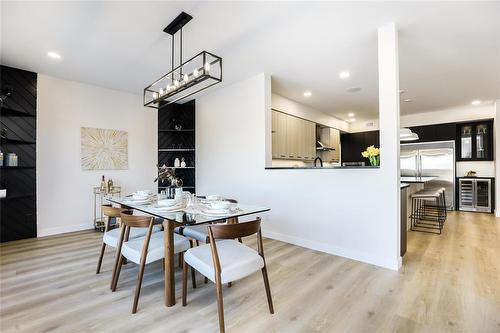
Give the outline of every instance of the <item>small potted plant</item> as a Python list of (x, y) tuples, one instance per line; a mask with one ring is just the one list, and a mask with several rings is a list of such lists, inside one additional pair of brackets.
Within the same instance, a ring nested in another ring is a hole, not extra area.
[(380, 150), (379, 148), (375, 148), (372, 144), (372, 146), (367, 147), (367, 149), (361, 153), (364, 158), (368, 158), (371, 165), (372, 166), (379, 166), (380, 164)]

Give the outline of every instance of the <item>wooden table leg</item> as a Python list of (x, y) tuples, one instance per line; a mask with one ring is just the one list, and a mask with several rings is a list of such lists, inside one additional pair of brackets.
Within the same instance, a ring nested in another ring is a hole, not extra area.
[(174, 267), (174, 239), (173, 235), (176, 223), (174, 221), (165, 219), (163, 223), (164, 229), (164, 249), (165, 253), (164, 258), (164, 263), (165, 271), (164, 269), (165, 289), (165, 305), (168, 307), (175, 305), (175, 290)]

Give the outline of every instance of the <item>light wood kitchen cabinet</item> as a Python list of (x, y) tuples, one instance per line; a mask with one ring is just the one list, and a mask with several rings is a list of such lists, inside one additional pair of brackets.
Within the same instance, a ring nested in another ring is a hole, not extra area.
[(273, 158), (287, 158), (287, 151), (286, 147), (287, 137), (287, 126), (286, 128), (287, 115), (280, 112), (272, 111), (272, 122), (273, 120), (272, 129), (273, 133), (272, 134), (272, 154)]
[(340, 160), (340, 131), (336, 129), (326, 127), (321, 129), (321, 133), (320, 138), (321, 142), (335, 150), (323, 151), (322, 154), (322, 158), (324, 162), (338, 163)]
[(301, 159), (301, 156), (299, 156), (299, 149), (300, 141), (298, 137), (298, 134), (300, 130), (300, 123), (298, 118), (292, 116), (286, 115), (286, 152), (287, 158), (294, 159)]
[(315, 142), (316, 140), (316, 123), (273, 110), (272, 113), (272, 157), (278, 159), (313, 160), (316, 156)]

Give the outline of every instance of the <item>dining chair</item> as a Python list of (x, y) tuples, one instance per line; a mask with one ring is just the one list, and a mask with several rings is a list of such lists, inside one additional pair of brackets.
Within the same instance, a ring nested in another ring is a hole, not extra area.
[[(212, 225), (208, 226), (209, 238), (209, 244), (207, 244), (189, 249), (184, 255), (183, 274), (182, 305), (186, 307), (187, 301), (187, 276), (189, 267), (193, 268), (215, 283), (216, 287), (220, 333), (225, 332), (222, 285), (243, 278), (261, 270), (264, 282), (270, 314), (274, 314), (274, 310), (268, 277), (264, 254), (261, 230), (260, 225), (261, 221), (259, 217), (256, 220), (237, 224), (228, 224)], [(257, 251), (235, 240), (235, 239), (249, 236), (257, 233), (257, 239), (258, 251)]]
[[(209, 224), (203, 224), (199, 225), (195, 225), (182, 227), (182, 226), (175, 229), (175, 232), (179, 234), (194, 240), (199, 247), (201, 241), (202, 242), (208, 245), (209, 241), (209, 237), (208, 228)], [(232, 217), (224, 221), (229, 224), (234, 224), (239, 223), (238, 217)], [(238, 201), (234, 199), (226, 199), (224, 200), (233, 203), (238, 203)], [(205, 277), (204, 281), (206, 284), (209, 280)], [(241, 238), (238, 238), (239, 242), (242, 242)], [(228, 286), (231, 287), (231, 283), (229, 283)], [(195, 279), (193, 276), (192, 278), (194, 281)]]
[[(120, 234), (120, 229), (116, 227), (118, 227), (117, 219), (120, 218), (120, 213), (126, 210), (122, 208), (112, 207), (112, 205), (107, 204), (101, 206), (101, 209), (106, 221), (105, 226), (105, 230), (103, 236), (101, 249), (97, 265), (96, 274), (100, 273), (101, 266), (105, 251), (106, 246), (116, 248), (119, 240)], [(145, 230), (141, 229), (133, 228), (130, 232), (129, 238), (133, 238), (142, 237), (146, 234)], [(161, 231), (160, 228), (155, 226), (154, 232)]]
[[(204, 224), (200, 225), (196, 225), (183, 227), (178, 227), (175, 231), (180, 234), (195, 240), (197, 245), (199, 245), (199, 242), (208, 243), (209, 241), (208, 228), (209, 224)], [(234, 224), (239, 222), (238, 217), (231, 217), (225, 221), (229, 224)], [(238, 201), (233, 199), (226, 199), (224, 200), (233, 203), (238, 203)]]
[[(125, 211), (120, 214), (122, 225), (117, 251), (118, 254), (114, 270), (111, 289), (113, 292), (116, 290), (123, 261), (126, 257), (126, 259), (139, 265), (139, 269), (135, 291), (132, 313), (136, 313), (144, 273), (145, 265), (160, 260), (164, 259), (164, 237), (163, 233), (154, 233), (154, 217), (146, 216), (133, 216), (130, 211)], [(188, 239), (180, 235), (174, 234), (174, 253), (182, 253), (190, 248), (190, 243)], [(130, 233), (132, 228), (142, 228), (145, 232), (145, 236), (133, 239), (130, 239)]]

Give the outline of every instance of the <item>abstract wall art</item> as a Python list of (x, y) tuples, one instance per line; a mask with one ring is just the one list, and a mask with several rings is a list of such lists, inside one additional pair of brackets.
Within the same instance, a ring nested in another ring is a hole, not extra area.
[(128, 169), (128, 132), (119, 130), (81, 127), (81, 164), (82, 170), (123, 170)]

